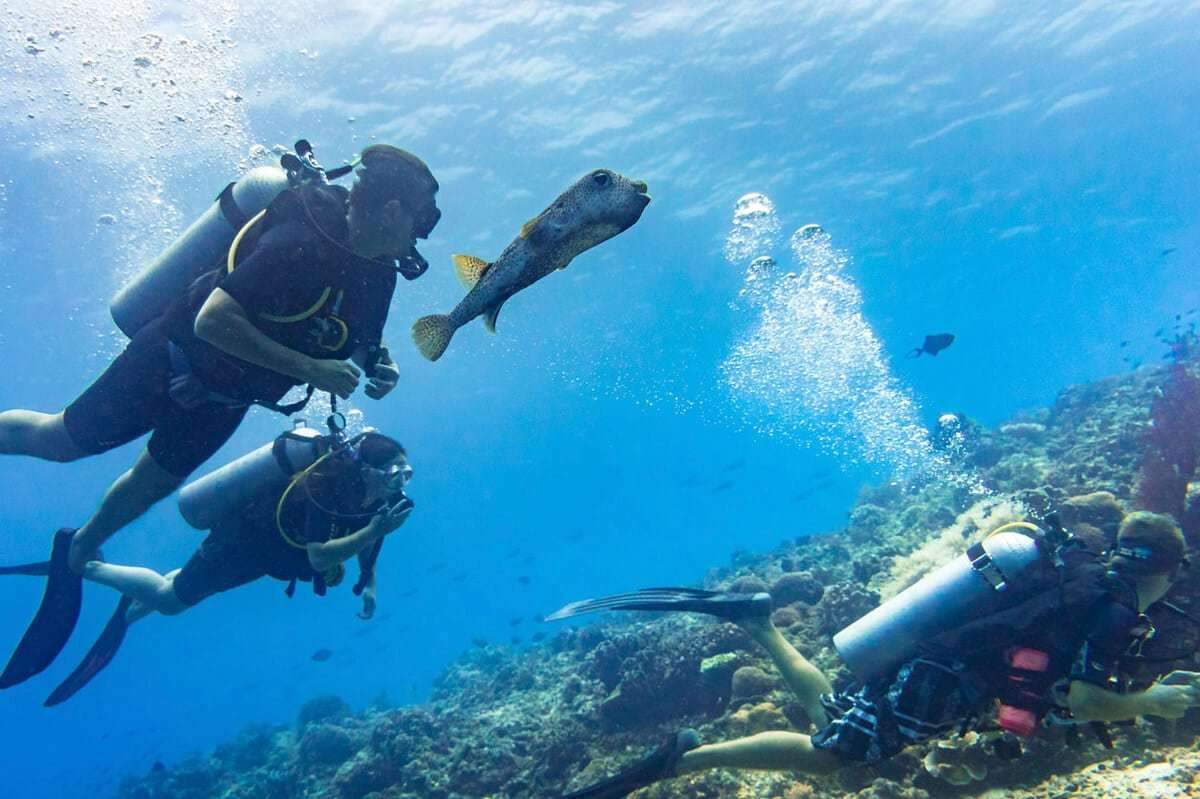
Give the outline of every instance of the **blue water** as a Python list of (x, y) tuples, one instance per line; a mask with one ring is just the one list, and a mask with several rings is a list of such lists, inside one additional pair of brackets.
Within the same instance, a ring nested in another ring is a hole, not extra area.
[[(182, 617), (139, 623), (112, 667), (66, 706), (44, 711), (39, 702), (85, 650), (116, 600), (107, 590), (89, 586), (77, 636), (48, 674), (0, 695), (2, 793), (11, 798), (103, 795), (120, 775), (212, 747), (252, 721), (290, 722), (307, 697), (335, 691), (360, 708), (384, 692), (395, 702), (421, 701), (436, 674), (479, 635), (497, 643), (534, 631), (527, 619), (574, 598), (643, 585), (694, 581), (735, 552), (839, 526), (859, 486), (925, 460), (923, 442), (886, 433), (954, 409), (991, 424), (1051, 401), (1058, 389), (1159, 357), (1154, 331), (1200, 303), (1196, 112), (1200, 104), (1200, 5), (1176, 2), (1011, 3), (975, 2), (553, 2), (342, 3), (337, 13), (267, 3), (70, 5), (60, 11), (17, 0), (0, 12), (4, 82), (0, 89), (0, 241), (4, 367), (0, 406), (59, 410), (121, 349), (106, 299), (248, 165), (270, 161), (269, 148), (307, 136), (324, 162), (335, 165), (375, 140), (418, 152), (439, 176), (444, 219), (423, 251), (434, 268), (398, 290), (387, 329), (403, 375), (401, 389), (381, 403), (355, 398), (367, 421), (403, 439), (416, 469), (414, 518), (389, 541), (380, 569), (380, 617), (365, 624), (345, 589), (320, 600), (267, 581), (212, 600)], [(638, 225), (508, 303), (494, 339), (475, 324), (459, 333), (443, 361), (424, 363), (407, 340), (416, 316), (448, 310), (462, 294), (448, 260), (457, 251), (492, 257), (571, 180), (599, 165), (648, 181), (654, 200)], [(761, 309), (738, 299), (748, 262), (723, 255), (738, 198), (761, 191), (774, 203), (780, 234), (759, 253), (803, 274), (787, 239), (802, 223), (819, 222), (859, 302), (828, 308), (830, 325), (784, 324), (766, 354), (796, 368), (769, 373), (755, 397), (731, 389), (729, 356), (759, 331)], [(70, 466), (3, 458), (0, 562), (40, 559), (56, 526), (79, 524), (138, 450), (133, 446)], [(180, 565), (200, 539), (166, 502), (109, 543), (108, 558), (166, 569)], [(848, 345), (866, 354), (855, 374), (890, 393), (864, 412), (813, 374)], [(15, 642), (37, 603), (37, 582), (12, 578), (0, 585), (0, 642)], [(220, 464), (277, 434), (284, 420), (256, 412), (212, 463)], [(959, 336), (938, 359), (901, 357), (929, 332)], [(334, 651), (328, 663), (309, 660), (318, 647)]]

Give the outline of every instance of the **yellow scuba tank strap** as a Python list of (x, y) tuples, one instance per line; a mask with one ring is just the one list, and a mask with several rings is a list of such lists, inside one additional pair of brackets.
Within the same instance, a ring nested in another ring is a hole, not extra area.
[(227, 273), (232, 273), (235, 269), (237, 251), (244, 237), (250, 229), (265, 217), (268, 210), (264, 209), (253, 216), (243, 225), (234, 238), (229, 248), (226, 261)]
[(314, 304), (305, 310), (297, 314), (291, 315), (277, 315), (260, 313), (259, 317), (268, 321), (279, 323), (294, 323), (303, 321), (313, 316), (320, 311), (327, 301), (332, 292), (332, 287), (327, 286)]
[(307, 549), (306, 545), (295, 541), (285, 530), (282, 520), (282, 514), (284, 506), (292, 491), (320, 464), (333, 455), (333, 450), (321, 456), (310, 465), (303, 470), (294, 475), (288, 485), (282, 493), (276, 505), (275, 516), (276, 529), (285, 542), (295, 548), (305, 550)]
[(988, 537), (1004, 532), (1014, 531), (1018, 530), (1028, 532), (1036, 538), (1042, 537), (1043, 533), (1041, 529), (1036, 525), (1032, 523), (1023, 521), (1014, 521), (1002, 525), (991, 532)]

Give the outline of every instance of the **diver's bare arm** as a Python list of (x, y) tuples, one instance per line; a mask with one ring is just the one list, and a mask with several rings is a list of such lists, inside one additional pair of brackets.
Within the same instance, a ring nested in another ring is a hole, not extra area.
[(202, 307), (195, 321), (194, 330), (197, 337), (227, 353), (248, 362), (297, 379), (306, 380), (311, 372), (311, 358), (276, 342), (254, 326), (243, 307), (230, 295), (218, 287), (210, 295)]
[(324, 571), (357, 555), (361, 555), (367, 548), (386, 533), (376, 518), (367, 525), (351, 534), (324, 542), (307, 544), (309, 561), (315, 570)]
[(1143, 691), (1123, 694), (1080, 681), (1071, 681), (1067, 697), (1067, 705), (1073, 717), (1077, 720), (1111, 722), (1131, 720), (1139, 716), (1153, 715), (1171, 719), (1179, 718), (1200, 699), (1197, 689), (1193, 686), (1156, 684)]

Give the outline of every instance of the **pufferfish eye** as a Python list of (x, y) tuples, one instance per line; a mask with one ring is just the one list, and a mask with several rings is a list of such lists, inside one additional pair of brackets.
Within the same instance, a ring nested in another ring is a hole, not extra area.
[(591, 176), (593, 181), (597, 186), (602, 188), (608, 186), (611, 181), (611, 177), (607, 172), (601, 171), (597, 171)]

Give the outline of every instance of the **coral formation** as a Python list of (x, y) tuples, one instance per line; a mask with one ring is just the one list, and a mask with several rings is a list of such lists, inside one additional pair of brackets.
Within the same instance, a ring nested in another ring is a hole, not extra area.
[[(734, 626), (699, 618), (666, 617), (565, 629), (525, 650), (481, 646), (445, 670), (428, 705), (352, 712), (335, 696), (307, 702), (293, 728), (253, 728), (215, 752), (125, 781), (120, 799), (522, 799), (556, 796), (612, 773), (682, 726), (695, 726), (707, 742), (768, 729), (804, 729), (809, 721), (776, 676), (764, 654)], [(1110, 543), (1120, 515), (1170, 498), (1172, 511), (1187, 518), (1189, 496), (1200, 519), (1200, 489), (1188, 468), (1200, 429), (1188, 364), (1151, 368), (1063, 391), (1052, 407), (988, 431), (958, 414), (953, 437), (955, 462), (972, 468), (989, 495), (971, 484), (929, 480), (864, 488), (842, 531), (796, 538), (767, 553), (738, 553), (729, 565), (712, 570), (703, 581), (708, 588), (773, 592), (776, 621), (790, 640), (836, 680), (844, 676), (829, 636), (1009, 519), (1056, 510), (1067, 527), (1098, 549)], [(1176, 722), (1143, 721), (1111, 729), (1117, 744), (1111, 751), (1084, 731), (1048, 729), (1028, 741), (1021, 756), (1005, 760), (985, 736), (967, 735), (910, 750), (880, 767), (811, 778), (787, 773), (711, 771), (661, 783), (639, 793), (636, 799), (835, 799), (928, 799), (932, 796), (1044, 799), (1052, 797), (1200, 796), (1200, 712)], [(1137, 672), (1140, 685), (1171, 668), (1196, 668), (1193, 652), (1200, 630), (1173, 615), (1154, 614), (1160, 636), (1149, 644), (1153, 660)], [(1200, 578), (1188, 577), (1170, 597), (1184, 609), (1200, 610)]]

